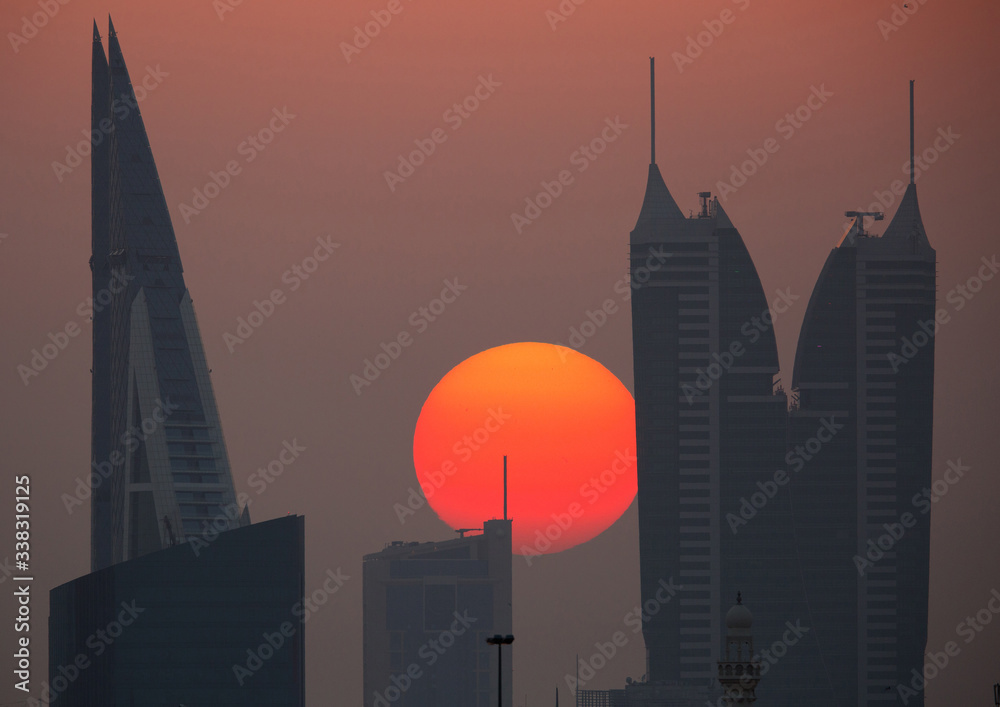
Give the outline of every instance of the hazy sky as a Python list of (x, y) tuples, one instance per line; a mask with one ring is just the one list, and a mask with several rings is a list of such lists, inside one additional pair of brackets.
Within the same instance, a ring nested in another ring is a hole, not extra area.
[[(306, 626), (309, 704), (358, 704), (361, 697), (361, 558), (389, 541), (448, 538), (453, 533), (426, 508), (401, 525), (393, 509), (415, 483), (410, 447), (417, 415), (428, 392), (453, 365), (488, 347), (519, 341), (560, 342), (608, 297), (627, 268), (627, 240), (641, 204), (648, 160), (648, 56), (658, 57), (658, 161), (669, 188), (685, 213), (771, 137), (780, 148), (723, 203), (753, 256), (769, 300), (781, 289), (801, 298), (776, 323), (784, 379), (788, 382), (801, 318), (820, 267), (843, 231), (844, 209), (866, 208), (897, 179), (907, 158), (907, 80), (916, 79), (916, 147), (933, 161), (918, 180), (922, 217), (938, 256), (939, 305), (954, 314), (937, 341), (934, 477), (958, 458), (972, 470), (933, 507), (929, 650), (958, 639), (963, 651), (928, 687), (929, 705), (983, 703), (998, 678), (999, 619), (966, 644), (955, 627), (986, 606), (1000, 580), (994, 499), (998, 496), (997, 311), (1000, 277), (958, 308), (945, 298), (997, 253), (998, 4), (910, 0), (909, 15), (891, 2), (786, 3), (738, 0), (615, 3), (589, 0), (556, 22), (560, 2), (296, 1), (174, 0), (170, 3), (70, 0), (36, 32), (21, 18), (41, 11), (36, 1), (5, 0), (0, 8), (0, 86), (0, 288), (0, 386), (4, 469), (0, 527), (10, 529), (14, 474), (32, 475), (35, 685), (45, 677), (45, 597), (40, 593), (89, 570), (89, 514), (86, 505), (69, 515), (60, 498), (89, 467), (91, 326), (77, 311), (90, 293), (90, 158), (57, 170), (90, 125), (91, 20), (113, 14), (133, 82), (148, 86), (141, 108), (169, 206), (209, 360), (237, 489), (251, 494), (256, 521), (292, 512), (306, 515), (308, 589), (320, 586), (326, 570), (340, 568), (352, 579)], [(610, 531), (582, 547), (528, 564), (515, 556), (515, 684), (518, 703), (548, 704), (579, 653), (588, 656), (617, 630), (639, 598), (635, 505)], [(582, 348), (632, 387), (630, 315), (625, 305)], [(615, 687), (643, 672), (641, 639), (629, 632), (630, 642), (587, 687)], [(349, 377), (404, 330), (414, 342), (358, 396)], [(16, 368), (69, 324), (82, 330), (27, 386)], [(521, 233), (510, 218), (564, 169), (574, 179)], [(287, 297), (244, 343), (228, 346), (223, 337), (278, 287)], [(295, 439), (307, 450), (258, 496), (248, 477)], [(410, 319), (455, 278), (468, 288), (420, 332)], [(231, 161), (237, 161), (228, 185), (196, 214), (180, 207)], [(385, 178), (416, 145), (438, 136), (434, 152), (401, 182)], [(343, 52), (360, 26), (391, 6), (399, 11), (363, 49)], [(340, 245), (305, 281), (284, 273), (309, 257), (325, 237)], [(616, 138), (593, 161), (577, 151), (603, 133)], [(262, 150), (244, 142), (270, 124), (282, 128)], [(452, 109), (478, 88), (482, 101), (464, 116)], [(698, 53), (687, 45), (712, 27), (719, 33)], [(814, 94), (807, 121), (785, 121)], [(12, 538), (3, 538), (0, 559), (12, 553)], [(17, 695), (4, 680), (0, 703)], [(4, 618), (14, 611), (5, 588)]]

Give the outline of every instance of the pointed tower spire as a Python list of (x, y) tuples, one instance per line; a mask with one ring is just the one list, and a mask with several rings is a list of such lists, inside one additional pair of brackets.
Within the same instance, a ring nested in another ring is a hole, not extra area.
[(931, 248), (923, 225), (918, 203), (915, 181), (914, 120), (914, 81), (910, 80), (910, 109), (909, 113), (910, 123), (910, 181), (903, 195), (896, 212), (881, 239), (887, 241), (896, 241), (905, 245), (909, 251), (914, 253), (926, 248)]
[(914, 160), (915, 156), (914, 151), (914, 80), (910, 80), (910, 85), (910, 169), (910, 184), (914, 184), (915, 180), (915, 171)]
[[(112, 20), (110, 13), (109, 14), (108, 20), (109, 28), (109, 38), (113, 38), (117, 36)], [(96, 26), (96, 21), (95, 24)]]
[(651, 161), (649, 166), (646, 190), (640, 213), (636, 225), (636, 229), (644, 225), (664, 220), (683, 219), (683, 215), (666, 186), (658, 167), (655, 162), (655, 87), (654, 58), (650, 56), (650, 103), (651, 125)]
[(99, 33), (98, 27), (96, 23), (96, 19), (94, 19), (93, 24), (93, 42), (97, 43), (101, 42), (101, 37)]
[(650, 93), (651, 97), (650, 102), (651, 124), (650, 123), (651, 135), (651, 141), (650, 145), (651, 151), (651, 158), (650, 163), (655, 165), (656, 161), (655, 154), (655, 71), (654, 66), (655, 58), (650, 56)]

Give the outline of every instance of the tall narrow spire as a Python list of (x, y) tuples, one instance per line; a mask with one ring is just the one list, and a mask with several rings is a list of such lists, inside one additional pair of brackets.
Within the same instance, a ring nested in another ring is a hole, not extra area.
[(507, 521), (507, 455), (503, 455), (503, 519)]
[(919, 208), (915, 183), (914, 118), (914, 81), (910, 80), (910, 180), (893, 217), (886, 229), (881, 240), (885, 242), (896, 241), (905, 245), (911, 252), (915, 253), (930, 246), (922, 221)]
[(915, 183), (915, 169), (914, 160), (915, 156), (914, 145), (914, 80), (910, 80), (909, 84), (910, 90), (909, 94), (910, 102), (910, 184)]
[(655, 85), (654, 58), (650, 56), (650, 80), (651, 150), (646, 191), (636, 226), (636, 230), (641, 226), (651, 226), (665, 220), (675, 220), (684, 218), (683, 214), (677, 205), (666, 186), (655, 160)]
[(98, 27), (96, 23), (96, 18), (93, 22), (93, 42), (97, 43), (101, 42), (101, 37), (99, 33)]
[(654, 57), (650, 57), (650, 107), (651, 121), (650, 125), (651, 137), (650, 150), (651, 148), (651, 164), (656, 164), (655, 149), (655, 82)]

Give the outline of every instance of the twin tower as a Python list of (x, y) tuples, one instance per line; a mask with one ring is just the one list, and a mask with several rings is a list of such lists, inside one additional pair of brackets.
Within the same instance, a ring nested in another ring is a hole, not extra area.
[[(725, 610), (739, 590), (755, 606), (755, 637), (769, 672), (759, 691), (768, 705), (872, 705), (896, 701), (899, 686), (910, 686), (914, 670), (922, 674), (927, 628), (930, 517), (915, 512), (913, 500), (931, 481), (936, 255), (925, 234), (912, 175), (896, 213), (881, 237), (868, 233), (861, 213), (828, 257), (807, 306), (797, 347), (790, 396), (776, 382), (779, 366), (772, 313), (800, 303), (769, 302), (744, 241), (719, 202), (703, 192), (700, 213), (686, 218), (667, 189), (656, 162), (654, 137), (645, 198), (630, 240), (640, 539), (641, 590), (644, 602), (652, 600), (661, 580), (683, 587), (678, 598), (649, 618), (644, 627), (648, 682), (678, 685), (709, 685), (716, 679)], [(670, 254), (658, 269), (645, 267), (652, 254)], [(911, 81), (911, 165), (913, 138)], [(910, 702), (923, 705), (922, 692)], [(917, 520), (904, 528), (903, 516)], [(904, 348), (904, 340), (924, 343)]]

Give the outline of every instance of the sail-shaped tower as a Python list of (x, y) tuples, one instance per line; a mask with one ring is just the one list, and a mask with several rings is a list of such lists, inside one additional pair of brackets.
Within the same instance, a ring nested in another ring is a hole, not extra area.
[[(796, 617), (793, 550), (786, 540), (791, 521), (787, 499), (776, 493), (768, 502), (768, 513), (734, 526), (730, 517), (740, 517), (742, 499), (750, 499), (784, 464), (787, 403), (776, 382), (779, 366), (769, 304), (744, 241), (717, 199), (703, 191), (699, 213), (686, 218), (666, 186), (656, 161), (655, 132), (651, 132), (651, 160), (644, 199), (630, 242), (634, 384), (636, 407), (638, 496), (641, 590), (645, 616), (643, 627), (647, 656), (647, 680), (654, 683), (700, 685), (713, 689), (724, 629), (720, 619), (739, 590), (758, 607), (758, 637), (765, 645), (780, 637), (785, 621)], [(662, 589), (671, 582), (681, 590), (672, 598)], [(651, 104), (651, 123), (655, 124), (655, 103)], [(785, 665), (794, 672), (794, 655)]]
[[(913, 82), (910, 86), (910, 127), (911, 177), (894, 216), (881, 237), (866, 231), (865, 214), (848, 212), (855, 220), (826, 260), (809, 302), (797, 346), (792, 386), (799, 403), (789, 416), (790, 448), (806, 445), (821, 418), (835, 418), (840, 429), (792, 483), (797, 541), (818, 654), (815, 659), (830, 677), (829, 684), (812, 704), (855, 705), (897, 704), (899, 685), (910, 687), (914, 670), (922, 674), (927, 631), (930, 518), (915, 501), (931, 485), (936, 281), (936, 253), (929, 243), (920, 214), (913, 174)], [(923, 705), (923, 692), (903, 700), (910, 705)]]
[(199, 535), (221, 516), (229, 529), (249, 520), (238, 511), (226, 448), (203, 348), (168, 209), (132, 84), (113, 25), (109, 29), (107, 60), (95, 24), (92, 66), (92, 135), (94, 139), (92, 166), (92, 272), (94, 311), (94, 361), (92, 387), (92, 471), (97, 475), (92, 496), (92, 570), (183, 542), (188, 535)]
[(304, 517), (292, 514), (250, 526), (246, 498), (236, 496), (208, 369), (166, 202), (136, 99), (114, 28), (110, 26), (107, 57), (95, 22), (92, 58), (92, 212), (93, 344), (91, 482), (91, 573), (51, 589), (49, 597), (49, 683), (42, 682), (42, 700), (72, 707), (147, 707), (182, 704), (242, 707), (305, 704)]

